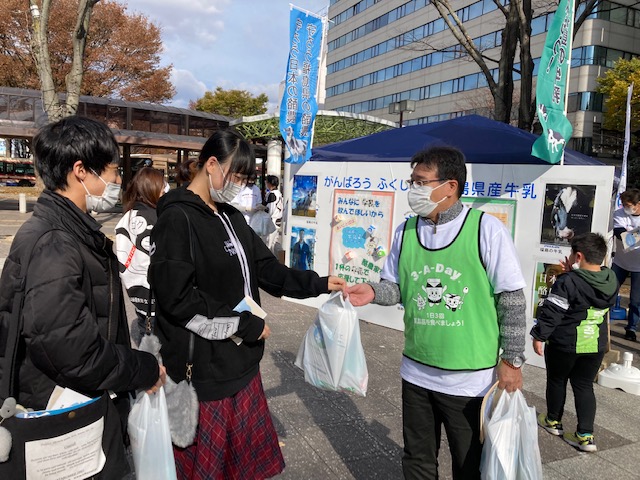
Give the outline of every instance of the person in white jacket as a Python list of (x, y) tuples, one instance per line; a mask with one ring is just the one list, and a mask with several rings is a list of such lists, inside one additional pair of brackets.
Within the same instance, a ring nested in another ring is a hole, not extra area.
[(637, 332), (640, 321), (640, 249), (633, 239), (633, 235), (628, 238), (621, 236), (626, 232), (637, 231), (640, 227), (640, 189), (630, 188), (621, 194), (622, 207), (614, 212), (613, 217), (614, 234), (616, 239), (616, 252), (613, 260), (612, 269), (616, 275), (620, 286), (630, 276), (630, 293), (627, 323), (625, 330), (625, 340), (637, 341)]
[(267, 211), (270, 215), (273, 222), (276, 227), (275, 231), (269, 234), (265, 242), (271, 251), (276, 255), (282, 250), (281, 241), (280, 242), (281, 234), (280, 228), (282, 221), (284, 203), (282, 193), (278, 190), (279, 180), (277, 176), (273, 175), (267, 175), (265, 182), (267, 189), (266, 200), (262, 203), (267, 207)]
[[(131, 324), (131, 337), (135, 344), (139, 344), (145, 331), (146, 318), (149, 302), (151, 298), (147, 277), (147, 273), (150, 262), (150, 237), (151, 231), (157, 220), (156, 207), (158, 200), (168, 189), (162, 171), (149, 167), (145, 167), (138, 171), (130, 183), (124, 195), (124, 208), (125, 214), (115, 227), (116, 239), (116, 251), (121, 280), (136, 310), (137, 320)], [(151, 317), (155, 315), (154, 303), (152, 300), (151, 311)]]
[(253, 213), (259, 209), (263, 211), (262, 204), (262, 198), (260, 190), (256, 185), (257, 176), (254, 174), (248, 178), (247, 183), (230, 203), (235, 207), (242, 212), (248, 225), (249, 224)]

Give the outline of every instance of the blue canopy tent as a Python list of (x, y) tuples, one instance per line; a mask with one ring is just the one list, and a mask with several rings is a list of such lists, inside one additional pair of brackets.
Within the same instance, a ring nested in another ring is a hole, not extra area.
[[(363, 137), (314, 148), (311, 161), (390, 162), (408, 162), (415, 153), (422, 149), (438, 145), (447, 145), (457, 147), (464, 153), (468, 163), (550, 165), (541, 159), (531, 156), (531, 146), (538, 136), (509, 125), (476, 115), (469, 115), (450, 120), (389, 130)], [(567, 149), (565, 153), (565, 165), (603, 165), (603, 163), (581, 153)]]

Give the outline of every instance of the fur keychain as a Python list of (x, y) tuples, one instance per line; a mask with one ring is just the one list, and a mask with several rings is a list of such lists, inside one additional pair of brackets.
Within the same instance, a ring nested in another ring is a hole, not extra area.
[(12, 397), (7, 397), (0, 408), (0, 462), (7, 462), (12, 446), (12, 437), (10, 431), (1, 425), (5, 420), (15, 415), (16, 411), (16, 400)]
[[(171, 434), (173, 444), (181, 448), (186, 448), (194, 443), (198, 421), (199, 407), (197, 395), (191, 382), (185, 379), (176, 384), (167, 374), (166, 381), (164, 386)], [(157, 336), (152, 334), (145, 334), (140, 343), (139, 350), (151, 353), (162, 363), (160, 352), (161, 345)]]

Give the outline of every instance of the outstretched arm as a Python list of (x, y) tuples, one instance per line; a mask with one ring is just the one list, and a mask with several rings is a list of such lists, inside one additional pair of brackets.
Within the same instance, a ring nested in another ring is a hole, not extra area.
[(383, 280), (378, 283), (363, 283), (355, 285), (346, 289), (346, 294), (354, 306), (362, 306), (371, 303), (388, 306), (400, 303), (401, 299), (399, 286), (395, 283), (388, 280)]

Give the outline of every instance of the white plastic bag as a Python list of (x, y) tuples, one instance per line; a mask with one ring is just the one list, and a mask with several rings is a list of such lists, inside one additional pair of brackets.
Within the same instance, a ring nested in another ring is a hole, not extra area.
[(538, 442), (538, 433), (535, 409), (528, 406), (520, 389), (512, 393), (503, 392), (494, 408), (492, 404), (493, 395), (486, 403), (484, 414), (485, 418), (484, 429), (485, 440), (482, 453), (481, 466), (481, 480), (537, 480), (542, 479), (542, 468)]
[(131, 410), (128, 420), (128, 428), (137, 480), (176, 480), (176, 472), (164, 389), (162, 386), (156, 394), (150, 395), (144, 392), (140, 392)]
[(352, 392), (362, 396), (366, 395), (368, 380), (368, 373), (364, 351), (361, 344), (359, 323), (357, 312), (348, 300), (343, 299), (341, 292), (333, 292), (327, 302), (320, 307), (314, 324), (309, 328), (301, 344), (296, 360), (295, 365), (304, 370), (306, 381), (317, 387), (330, 390), (342, 390)]
[(272, 233), (277, 229), (269, 213), (263, 210), (257, 210), (251, 214), (249, 225), (255, 232), (258, 236), (266, 236)]

